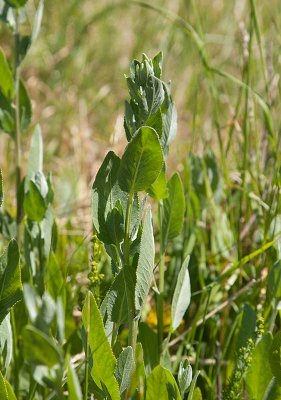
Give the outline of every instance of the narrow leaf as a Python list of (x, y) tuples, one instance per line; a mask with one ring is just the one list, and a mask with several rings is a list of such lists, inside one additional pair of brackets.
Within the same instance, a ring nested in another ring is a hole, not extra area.
[(155, 250), (153, 230), (152, 223), (152, 217), (151, 210), (152, 209), (148, 208), (144, 220), (143, 230), (140, 245), (140, 250), (137, 268), (136, 275), (135, 302), (135, 307), (137, 311), (140, 311), (145, 302), (152, 282), (153, 276), (154, 264)]
[(30, 181), (29, 185), (29, 189), (28, 191), (24, 196), (24, 209), (27, 216), (31, 220), (39, 222), (43, 220), (47, 207), (47, 206), (38, 188), (34, 182)]
[(188, 256), (185, 260), (178, 275), (177, 282), (172, 302), (172, 325), (173, 331), (177, 329), (180, 324), (183, 317), (190, 303), (191, 295), (190, 279), (189, 275), (188, 266), (190, 257)]
[(274, 336), (273, 341), (271, 347), (269, 351), (269, 361), (271, 369), (271, 371), (273, 375), (276, 379), (280, 386), (281, 386), (281, 331), (280, 331)]
[(112, 352), (110, 345), (106, 336), (103, 323), (102, 318), (94, 297), (91, 292), (88, 291), (82, 313), (82, 318), (85, 329), (88, 336), (93, 362), (93, 367), (91, 373), (92, 377), (96, 384), (101, 389), (103, 389), (103, 385), (105, 385), (109, 394), (110, 394), (112, 400), (118, 400), (120, 399), (118, 383), (114, 375), (116, 364), (116, 360)]
[(75, 370), (72, 365), (71, 362), (69, 362), (68, 369), (67, 381), (68, 385), (68, 399), (71, 400), (82, 400), (82, 393), (79, 381), (76, 373)]
[(168, 240), (174, 238), (180, 234), (183, 226), (184, 217), (185, 203), (184, 192), (182, 183), (180, 177), (176, 172), (168, 182), (168, 188), (169, 194), (168, 198), (163, 200), (163, 211), (161, 227), (161, 233), (162, 237), (163, 247), (166, 247)]
[(2, 171), (0, 167), (0, 207), (2, 206), (4, 194), (3, 196), (3, 180)]

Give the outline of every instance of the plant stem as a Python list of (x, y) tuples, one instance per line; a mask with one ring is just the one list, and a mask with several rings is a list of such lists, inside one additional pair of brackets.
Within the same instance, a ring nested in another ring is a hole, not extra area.
[(19, 48), (20, 41), (19, 24), (19, 17), (18, 10), (15, 10), (15, 21), (14, 44), (14, 70), (15, 92), (15, 101), (14, 105), (15, 109), (15, 147), (16, 169), (16, 189), (17, 227), (17, 239), (19, 236), (19, 226), (21, 218), (22, 210), (21, 203), (19, 197), (20, 188), (21, 180), (21, 143), (20, 120), (20, 92), (19, 94), (20, 86), (20, 71)]
[[(128, 293), (125, 274), (123, 274), (124, 278), (124, 288), (126, 292), (126, 296), (129, 312), (130, 314), (128, 322), (129, 331), (128, 336), (128, 345), (132, 346), (134, 354), (135, 352), (137, 337), (138, 321), (139, 320), (135, 319), (135, 314), (134, 305), (131, 298), (129, 293)], [(133, 202), (134, 194), (131, 190), (130, 194), (129, 192), (126, 215), (125, 224), (124, 252), (124, 267), (130, 267), (130, 259), (129, 255), (130, 247), (130, 233), (131, 217)], [(123, 271), (124, 273), (124, 268)]]
[(161, 236), (160, 243), (160, 251), (159, 274), (159, 294), (157, 298), (157, 312), (158, 334), (158, 341), (159, 359), (162, 351), (163, 334), (164, 326), (164, 298), (165, 276), (165, 246), (163, 236), (161, 231), (162, 231), (161, 223), (162, 219), (162, 209), (163, 205), (161, 201), (159, 204), (159, 214), (160, 236)]

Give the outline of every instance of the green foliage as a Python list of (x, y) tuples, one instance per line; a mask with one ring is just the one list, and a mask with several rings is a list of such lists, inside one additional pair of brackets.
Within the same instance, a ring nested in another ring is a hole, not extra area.
[(175, 380), (171, 372), (159, 365), (159, 366), (155, 367), (153, 371), (149, 375), (147, 379), (146, 400), (163, 399), (172, 400), (170, 399), (180, 400), (180, 394)]
[(281, 385), (281, 332), (278, 332), (274, 337), (269, 352), (269, 362), (272, 374), (276, 379), (279, 385)]
[(175, 173), (168, 182), (167, 187), (169, 192), (169, 196), (163, 200), (163, 211), (161, 217), (161, 225), (163, 249), (167, 244), (168, 240), (173, 239), (181, 233), (183, 225), (185, 204), (185, 200), (184, 196), (183, 187), (179, 174)]
[(268, 356), (272, 341), (271, 333), (268, 333), (262, 336), (262, 337), (256, 346), (253, 352), (252, 358), (252, 362), (247, 372), (245, 381), (250, 397), (259, 400), (263, 400), (265, 392), (272, 378), (272, 374), (270, 369), (269, 360)]
[(117, 363), (116, 371), (115, 375), (118, 382), (120, 393), (122, 396), (122, 393), (126, 391), (129, 387), (131, 382), (132, 374), (135, 367), (134, 362), (134, 356), (132, 347), (128, 346), (121, 352), (118, 358)]
[(2, 49), (0, 49), (0, 90), (2, 94), (8, 101), (13, 99), (14, 91), (14, 86), (12, 72), (10, 69), (8, 64), (4, 53)]
[(8, 248), (5, 253), (0, 256), (0, 325), (13, 306), (22, 298), (22, 293), (21, 274), (19, 262), (19, 249), (16, 241), (12, 240), (9, 244)]
[(190, 257), (188, 256), (184, 262), (179, 273), (176, 287), (174, 293), (172, 303), (172, 330), (176, 330), (180, 324), (183, 317), (190, 303), (191, 297), (191, 293), (190, 280), (188, 268)]
[(118, 175), (118, 179), (121, 189), (128, 193), (133, 192), (143, 191), (148, 189), (150, 185), (154, 183), (161, 171), (163, 164), (163, 154), (157, 134), (154, 129), (147, 127), (143, 127), (138, 130), (129, 143), (122, 157)]
[(105, 333), (102, 318), (94, 297), (90, 292), (88, 292), (83, 309), (82, 318), (86, 333), (88, 336), (93, 362), (93, 366), (91, 372), (92, 377), (97, 386), (103, 391), (104, 385), (112, 399), (112, 400), (119, 399), (119, 389), (117, 381), (114, 375), (117, 363), (112, 351)]
[(152, 216), (150, 207), (146, 212), (144, 219), (143, 228), (140, 243), (138, 262), (136, 273), (135, 300), (135, 307), (137, 311), (140, 311), (144, 305), (147, 298), (148, 294), (153, 278), (154, 263), (155, 251), (153, 231), (152, 222)]
[(69, 397), (68, 395), (69, 400), (82, 400), (82, 392), (80, 386), (79, 380), (75, 371), (70, 361), (69, 363), (68, 368), (68, 387)]
[(24, 352), (24, 356), (26, 360), (36, 364), (51, 367), (61, 362), (61, 355), (60, 350), (53, 339), (38, 329), (32, 326), (26, 326), (22, 334), (23, 338)]

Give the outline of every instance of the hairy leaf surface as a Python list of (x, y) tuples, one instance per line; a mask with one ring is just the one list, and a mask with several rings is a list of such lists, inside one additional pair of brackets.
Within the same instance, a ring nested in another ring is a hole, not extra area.
[(137, 311), (140, 311), (142, 307), (146, 300), (151, 284), (153, 277), (154, 264), (155, 250), (153, 230), (152, 223), (152, 217), (151, 210), (152, 209), (148, 208), (144, 220), (142, 235), (140, 245), (140, 251), (136, 273), (135, 303), (135, 307)]

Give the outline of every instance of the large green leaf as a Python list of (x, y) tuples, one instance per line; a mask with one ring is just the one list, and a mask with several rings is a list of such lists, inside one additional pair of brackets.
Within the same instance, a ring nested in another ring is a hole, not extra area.
[(127, 390), (131, 382), (131, 379), (134, 368), (135, 367), (133, 350), (131, 346), (128, 346), (121, 352), (118, 358), (116, 372), (115, 374), (119, 385), (120, 390), (120, 394), (121, 394), (126, 390)]
[(135, 301), (135, 307), (137, 311), (140, 311), (142, 307), (145, 303), (152, 282), (153, 276), (154, 264), (155, 250), (153, 230), (151, 209), (148, 207), (144, 220), (143, 228), (140, 245), (140, 250), (137, 267), (136, 274)]
[(272, 342), (272, 337), (270, 333), (266, 333), (260, 340), (256, 346), (253, 353), (252, 357), (252, 361), (246, 375), (246, 387), (251, 399), (259, 400), (263, 400), (264, 395), (267, 388), (273, 376), (270, 369), (269, 358), (268, 356)]
[(148, 377), (147, 381), (146, 400), (170, 400), (168, 389), (169, 390), (173, 389), (174, 397), (175, 400), (181, 400), (181, 398), (178, 387), (174, 378), (171, 372), (159, 365), (155, 367)]
[(17, 400), (17, 399), (15, 395), (14, 391), (10, 383), (6, 380), (5, 379), (5, 384), (8, 396), (8, 400)]
[(168, 240), (174, 238), (180, 234), (183, 226), (184, 218), (185, 202), (183, 186), (180, 177), (178, 173), (175, 173), (168, 182), (168, 186), (169, 196), (163, 200), (163, 211), (161, 221), (161, 231), (163, 248), (167, 245)]
[(143, 348), (143, 354), (146, 371), (150, 372), (153, 368), (157, 366), (159, 362), (158, 341), (157, 335), (152, 328), (149, 327), (146, 323), (142, 322), (139, 325), (139, 330), (138, 339), (141, 343)]
[(236, 349), (237, 351), (242, 347), (246, 346), (247, 344), (247, 340), (254, 337), (254, 334), (256, 326), (256, 313), (252, 307), (247, 303), (245, 303), (243, 309), (243, 314), (237, 339), (236, 345)]
[(19, 262), (19, 251), (17, 243), (15, 240), (11, 240), (9, 244), (8, 249), (0, 258), (0, 325), (5, 317), (10, 311), (13, 306), (22, 298), (22, 293), (21, 274)]
[(22, 334), (23, 344), (24, 358), (29, 361), (35, 364), (43, 365), (51, 367), (61, 362), (62, 356), (58, 347), (54, 340), (49, 336), (38, 329), (32, 326), (26, 326)]
[(0, 207), (2, 206), (3, 200), (3, 182), (2, 171), (0, 168)]
[(93, 379), (97, 386), (101, 389), (105, 386), (112, 400), (120, 400), (119, 389), (117, 381), (114, 375), (116, 367), (116, 361), (105, 333), (104, 327), (101, 315), (94, 297), (91, 292), (88, 291), (82, 313), (82, 318), (85, 329), (88, 336), (93, 362), (93, 367), (91, 373)]
[(271, 347), (269, 350), (269, 361), (271, 369), (271, 371), (273, 375), (276, 379), (280, 386), (281, 386), (281, 331), (279, 331), (274, 337)]
[(172, 326), (173, 330), (176, 330), (180, 324), (183, 317), (190, 303), (191, 295), (190, 279), (189, 274), (188, 266), (190, 257), (188, 256), (183, 263), (177, 278), (177, 282), (172, 302)]
[(163, 154), (157, 134), (154, 129), (147, 127), (142, 127), (137, 132), (127, 146), (122, 158), (121, 161), (118, 178), (121, 189), (128, 193), (142, 191), (148, 189), (150, 185), (154, 183), (162, 169), (163, 163)]
[(5, 56), (4, 53), (0, 47), (0, 90), (5, 97), (10, 100), (12, 100), (14, 93), (13, 77)]
[(75, 370), (72, 365), (71, 362), (69, 362), (68, 369), (67, 381), (68, 385), (68, 399), (71, 400), (82, 400), (82, 393), (80, 385), (79, 380), (75, 371)]

